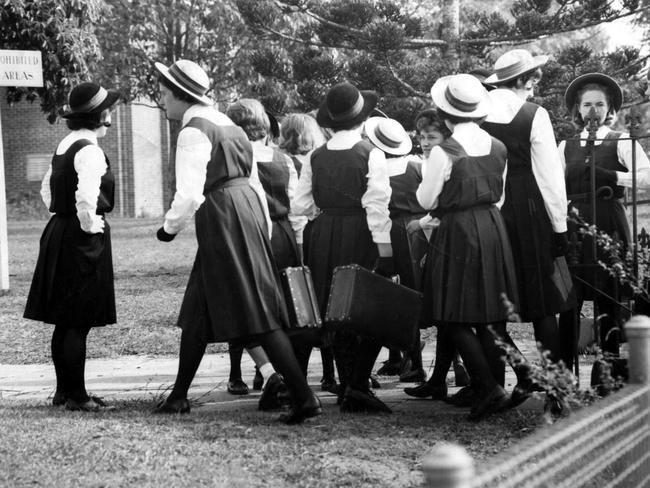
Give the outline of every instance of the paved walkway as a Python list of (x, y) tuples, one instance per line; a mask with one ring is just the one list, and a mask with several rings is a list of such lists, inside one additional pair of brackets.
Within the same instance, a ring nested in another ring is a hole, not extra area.
[[(173, 384), (177, 369), (177, 358), (124, 356), (114, 359), (89, 359), (86, 366), (86, 381), (88, 390), (108, 401), (120, 399), (141, 399), (154, 401), (164, 395)], [(244, 396), (235, 396), (228, 394), (226, 389), (229, 371), (228, 354), (209, 354), (204, 357), (190, 390), (190, 397), (195, 410), (256, 408), (260, 393), (251, 390), (251, 394)], [(48, 402), (54, 392), (55, 377), (52, 363), (46, 364), (18, 365), (0, 364), (0, 402), (20, 401)], [(412, 385), (398, 382), (397, 377), (379, 377), (382, 386), (377, 395), (396, 411), (405, 410), (412, 411), (421, 408), (434, 408), (460, 414), (467, 413), (462, 409), (456, 409), (442, 402), (418, 401), (403, 394), (403, 387)], [(319, 353), (315, 350), (311, 358), (308, 380), (325, 405), (335, 405), (336, 397), (329, 393), (320, 391), (319, 383), (321, 370)], [(254, 366), (252, 361), (245, 353), (241, 363), (245, 380), (251, 388)], [(431, 364), (434, 357), (435, 344), (427, 344), (423, 352), (425, 370)], [(514, 374), (506, 368), (506, 389), (510, 391), (516, 382)], [(581, 383), (588, 385), (589, 364), (585, 362), (582, 366)], [(521, 408), (541, 408), (541, 400), (531, 399), (523, 404)], [(453, 386), (453, 372), (448, 377), (451, 395), (458, 389)], [(387, 352), (384, 348), (376, 365), (387, 358)], [(534, 352), (523, 350), (528, 358), (534, 358)]]

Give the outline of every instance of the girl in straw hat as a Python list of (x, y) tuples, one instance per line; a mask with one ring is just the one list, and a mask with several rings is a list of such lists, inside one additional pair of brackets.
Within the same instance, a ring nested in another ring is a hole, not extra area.
[[(341, 83), (331, 88), (317, 113), (317, 121), (323, 127), (331, 128), (334, 133), (326, 144), (314, 150), (309, 161), (304, 161), (295, 201), (295, 213), (307, 215), (313, 221), (305, 251), (306, 263), (311, 269), (316, 293), (322, 310), (326, 308), (333, 269), (338, 266), (355, 263), (370, 269), (376, 266), (379, 274), (392, 275), (394, 270), (390, 237), (391, 222), (388, 209), (391, 192), (384, 153), (361, 137), (362, 125), (377, 104), (377, 94), (369, 91), (360, 91), (350, 83)], [(368, 388), (369, 377), (382, 345), (372, 340), (344, 331), (336, 331), (334, 339), (334, 351), (341, 387), (340, 403), (342, 411), (391, 412)]]
[(86, 356), (86, 340), (90, 328), (114, 324), (116, 319), (110, 228), (104, 216), (114, 208), (114, 179), (108, 159), (98, 145), (98, 139), (105, 136), (111, 121), (110, 111), (120, 98), (118, 92), (105, 89), (96, 83), (86, 82), (74, 87), (69, 96), (69, 111), (63, 115), (71, 132), (59, 143), (42, 184), (41, 194), (45, 203), (53, 214), (43, 233), (38, 259), (24, 314), (26, 318), (54, 324), (51, 346), (56, 375), (57, 387), (52, 401), (54, 405), (62, 405), (71, 410), (94, 411), (106, 406), (101, 399), (89, 396), (85, 388), (84, 371)]
[(436, 322), (445, 326), (454, 344), (463, 358), (472, 380), (476, 382), (476, 399), (469, 418), (478, 419), (504, 408), (509, 398), (497, 379), (503, 368), (489, 358), (501, 354), (487, 325), (491, 325), (499, 331), (504, 330), (507, 314), (501, 304), (501, 296), (504, 292), (516, 302), (517, 292), (513, 260), (507, 233), (499, 208), (503, 201), (503, 191), (506, 168), (506, 147), (481, 129), (478, 124), (487, 115), (489, 107), (486, 91), (476, 77), (466, 74), (440, 78), (431, 89), (432, 97), (441, 117), (452, 131), (452, 136), (433, 149), (423, 168), (423, 180), (416, 193), (418, 201), (424, 208), (436, 210), (441, 223), (431, 238), (428, 270), (424, 280), (425, 312)]
[[(566, 186), (570, 206), (578, 211), (580, 217), (590, 224), (592, 216), (591, 197), (592, 193), (590, 165), (585, 163), (595, 151), (596, 187), (596, 227), (621, 242), (625, 253), (630, 240), (630, 231), (623, 203), (624, 187), (632, 187), (632, 142), (619, 140), (629, 135), (610, 129), (623, 102), (622, 90), (614, 79), (602, 73), (588, 73), (578, 77), (569, 84), (565, 94), (566, 106), (572, 116), (573, 121), (580, 131), (579, 138), (560, 142), (558, 146), (560, 157), (566, 168)], [(620, 327), (621, 312), (615, 301), (609, 298), (619, 295), (615, 280), (602, 269), (596, 269), (595, 273), (580, 267), (575, 271), (580, 279), (576, 281), (578, 301), (575, 309), (560, 315), (561, 357), (570, 368), (573, 364), (574, 322), (578, 317), (584, 299), (594, 299), (599, 315), (605, 315), (600, 321), (600, 343), (604, 352), (617, 356), (619, 352), (619, 336), (616, 327)], [(636, 178), (639, 188), (650, 187), (650, 162), (640, 145), (636, 141)], [(582, 244), (578, 264), (598, 267), (593, 256), (591, 241), (585, 239)], [(597, 124), (596, 139), (591, 147), (587, 142), (588, 134), (586, 121), (591, 109), (595, 111)], [(575, 225), (569, 221), (569, 231), (578, 233)], [(593, 289), (604, 291), (604, 296)], [(623, 253), (619, 258), (626, 259)]]
[(556, 150), (555, 138), (547, 111), (538, 105), (525, 101), (532, 95), (541, 75), (541, 67), (549, 60), (547, 56), (532, 56), (527, 50), (517, 49), (503, 54), (495, 63), (495, 73), (484, 81), (496, 86), (489, 94), (493, 107), (482, 127), (490, 134), (503, 142), (508, 150), (508, 171), (505, 190), (505, 200), (502, 210), (513, 249), (519, 288), (519, 313), (524, 321), (533, 322), (536, 340), (557, 359), (559, 347), (556, 314), (572, 308), (574, 301), (573, 286), (564, 255), (567, 249), (567, 203), (562, 165)]
[(279, 419), (287, 423), (298, 423), (321, 413), (320, 401), (310, 389), (302, 373), (284, 329), (288, 326), (288, 316), (281, 289), (269, 238), (270, 227), (265, 216), (266, 198), (254, 171), (252, 148), (244, 131), (216, 109), (205, 94), (209, 87), (209, 77), (195, 62), (179, 59), (170, 67), (157, 63), (162, 104), (169, 119), (181, 120), (183, 126), (178, 136), (176, 159), (177, 171), (177, 192), (157, 236), (160, 241), (170, 242), (193, 215), (195, 219), (198, 250), (179, 315), (178, 324), (182, 329), (178, 374), (172, 393), (156, 408), (159, 413), (186, 413), (190, 410), (187, 394), (208, 342), (249, 341), (253, 338), (261, 344), (276, 369), (283, 375), (292, 397), (292, 408)]

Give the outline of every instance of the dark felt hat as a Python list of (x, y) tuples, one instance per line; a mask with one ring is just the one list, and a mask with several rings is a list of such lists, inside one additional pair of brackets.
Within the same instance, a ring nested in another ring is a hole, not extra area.
[(97, 114), (111, 107), (118, 102), (120, 95), (119, 91), (105, 89), (98, 84), (93, 82), (83, 82), (72, 89), (69, 96), (69, 110), (61, 116), (68, 119), (86, 116), (90, 114)]
[(371, 113), (375, 107), (378, 99), (377, 94), (373, 91), (360, 91), (353, 85), (347, 82), (337, 84), (331, 88), (327, 94), (325, 102), (319, 107), (316, 118), (319, 125), (326, 128), (336, 129), (343, 126), (355, 125), (364, 121)]
[(604, 86), (608, 91), (612, 100), (612, 108), (618, 112), (622, 106), (623, 100), (623, 93), (618, 83), (612, 78), (607, 75), (600, 73), (587, 73), (576, 78), (570, 83), (565, 92), (565, 104), (570, 112), (576, 103), (578, 91), (584, 86), (592, 83)]

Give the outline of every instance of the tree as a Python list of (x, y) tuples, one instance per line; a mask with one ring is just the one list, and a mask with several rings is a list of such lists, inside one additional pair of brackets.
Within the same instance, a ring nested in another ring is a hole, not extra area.
[(0, 2), (0, 37), (3, 49), (38, 50), (42, 51), (44, 87), (40, 88), (8, 88), (7, 97), (10, 103), (19, 101), (24, 98), (32, 102), (38, 98), (50, 124), (56, 120), (61, 107), (67, 103), (67, 97), (71, 86), (87, 77), (90, 65), (100, 57), (100, 50), (94, 32), (94, 24), (102, 19), (104, 12), (103, 2), (99, 0), (4, 0)]
[[(290, 109), (306, 110), (316, 107), (332, 83), (347, 79), (363, 88), (376, 89), (382, 97), (382, 108), (408, 127), (418, 110), (429, 103), (428, 89), (439, 76), (478, 67), (491, 67), (497, 56), (507, 48), (563, 33), (567, 35), (580, 29), (647, 12), (650, 7), (639, 1), (627, 0), (618, 3), (605, 0), (524, 0), (490, 2), (491, 9), (486, 9), (486, 2), (451, 0), (416, 2), (405, 0), (236, 0), (239, 9), (249, 26), (270, 41), (261, 51), (252, 55), (252, 63), (259, 73), (282, 82), (297, 95)], [(623, 79), (636, 75), (643, 65), (637, 48), (624, 48), (603, 57), (583, 43), (564, 48), (545, 69), (545, 80), (540, 86), (540, 97), (557, 119), (561, 119), (563, 89), (573, 76), (592, 69), (602, 69)], [(278, 70), (275, 60), (284, 65)]]

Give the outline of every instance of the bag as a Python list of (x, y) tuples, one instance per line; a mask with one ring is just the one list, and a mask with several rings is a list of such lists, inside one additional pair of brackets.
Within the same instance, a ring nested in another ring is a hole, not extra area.
[(297, 267), (290, 267), (281, 271), (281, 280), (289, 314), (291, 325), (293, 329), (306, 328), (318, 328), (322, 327), (322, 321), (316, 297), (310, 269), (304, 265)]
[(389, 279), (376, 274), (356, 264), (341, 266), (334, 269), (325, 319), (327, 327), (347, 328), (361, 335), (373, 338), (384, 346), (398, 348), (403, 350), (410, 349), (415, 343), (422, 303), (421, 294), (411, 289), (396, 283)]

